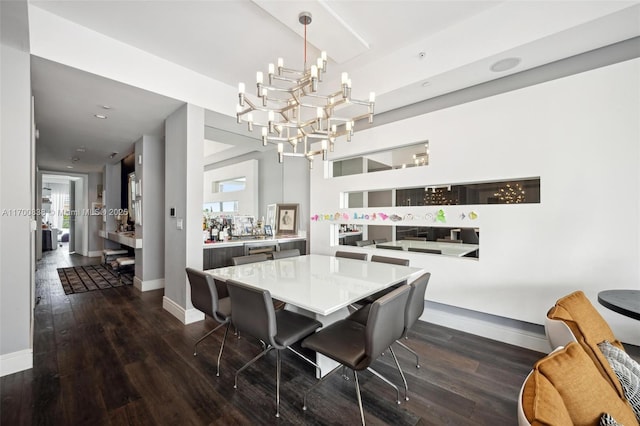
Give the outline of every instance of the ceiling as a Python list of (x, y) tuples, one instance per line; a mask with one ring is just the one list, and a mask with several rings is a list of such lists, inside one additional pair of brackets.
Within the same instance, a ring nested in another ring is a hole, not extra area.
[[(321, 87), (335, 88), (341, 71), (348, 71), (353, 81), (353, 97), (366, 99), (369, 91), (376, 91), (376, 114), (532, 68), (640, 35), (639, 1), (536, 1), (302, 0), (292, 1), (246, 0), (182, 1), (30, 1), (31, 5), (234, 87), (241, 81), (252, 88), (256, 70), (267, 71), (267, 65), (282, 56), (286, 67), (301, 68), (303, 61), (303, 26), (298, 23), (298, 13), (304, 10), (313, 13), (313, 21), (307, 30), (309, 60), (313, 60), (325, 49), (329, 57), (327, 76)], [(180, 106), (182, 102), (34, 57), (32, 67), (36, 122), (40, 135), (37, 143), (40, 169), (61, 170), (73, 165), (75, 172), (99, 171), (110, 153), (124, 154), (141, 135), (162, 125), (164, 118)], [(210, 163), (261, 148), (260, 144), (241, 136), (246, 132), (229, 116), (217, 116), (216, 125), (206, 128), (205, 156)], [(492, 64), (507, 58), (518, 58), (516, 67), (503, 71), (491, 71)], [(94, 113), (108, 115), (108, 120), (96, 119)]]

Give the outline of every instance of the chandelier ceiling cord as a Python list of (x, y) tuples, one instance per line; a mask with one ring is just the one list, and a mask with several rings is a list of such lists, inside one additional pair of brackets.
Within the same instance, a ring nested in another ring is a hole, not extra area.
[[(237, 123), (246, 121), (249, 131), (253, 131), (254, 126), (260, 127), (263, 146), (277, 143), (279, 163), (283, 162), (285, 156), (307, 158), (311, 169), (315, 155), (321, 155), (326, 162), (328, 151), (333, 151), (335, 140), (340, 137), (344, 137), (350, 142), (356, 121), (367, 118), (369, 123), (373, 122), (375, 95), (372, 91), (368, 101), (351, 99), (351, 80), (346, 72), (341, 73), (341, 86), (337, 91), (325, 95), (318, 93), (318, 87), (327, 68), (327, 54), (323, 50), (315, 64), (307, 66), (307, 25), (311, 23), (312, 17), (309, 12), (300, 12), (298, 21), (304, 25), (304, 66), (302, 71), (284, 67), (283, 58), (278, 58), (276, 67), (272, 62), (268, 67), (268, 80), (265, 85), (263, 72), (258, 71), (256, 75), (257, 96), (258, 100), (254, 102), (245, 94), (245, 83), (239, 83), (239, 103), (237, 107)], [(335, 114), (339, 109), (350, 106), (367, 110), (351, 117), (342, 117)], [(312, 150), (311, 142), (320, 142), (320, 149)]]

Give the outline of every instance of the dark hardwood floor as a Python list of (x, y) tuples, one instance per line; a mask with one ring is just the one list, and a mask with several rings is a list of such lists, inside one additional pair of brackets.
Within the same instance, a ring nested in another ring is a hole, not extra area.
[[(35, 308), (34, 369), (3, 377), (1, 381), (1, 425), (106, 425), (307, 424), (331, 425), (360, 423), (353, 383), (335, 375), (310, 395), (306, 412), (302, 410), (302, 393), (315, 382), (313, 369), (288, 353), (283, 353), (280, 420), (275, 418), (275, 355), (271, 353), (241, 374), (238, 389), (233, 390), (233, 377), (237, 369), (261, 350), (255, 341), (230, 335), (222, 358), (220, 378), (215, 375), (217, 353), (222, 336), (222, 330), (200, 344), (198, 357), (193, 356), (193, 342), (216, 324), (208, 320), (185, 326), (162, 308), (163, 290), (141, 293), (129, 286), (69, 295), (64, 294), (56, 272), (57, 267), (99, 262), (99, 259), (85, 259), (60, 249), (44, 253), (36, 274), (37, 304)], [(407, 344), (420, 353), (422, 368), (416, 369), (411, 355), (401, 348), (395, 349), (409, 382), (410, 400), (397, 406), (394, 391), (368, 372), (360, 374), (365, 416), (369, 424), (418, 425), (516, 425), (517, 393), (532, 365), (543, 354), (419, 321)], [(373, 367), (399, 385), (400, 379), (388, 354), (374, 363)]]

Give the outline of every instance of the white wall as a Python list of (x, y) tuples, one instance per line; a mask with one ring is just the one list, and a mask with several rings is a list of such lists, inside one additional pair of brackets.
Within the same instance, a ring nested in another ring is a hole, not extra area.
[[(165, 203), (164, 211), (165, 245), (164, 261), (165, 267), (165, 295), (163, 301), (163, 307), (183, 322), (187, 323), (204, 318), (203, 314), (195, 310), (191, 304), (185, 268), (190, 267), (201, 270), (203, 266), (202, 225), (202, 215), (204, 120), (204, 110), (188, 103), (168, 117), (165, 123)], [(172, 207), (176, 209), (176, 217), (169, 217), (169, 211)], [(179, 222), (183, 226), (179, 230)]]
[[(286, 158), (282, 164), (278, 162), (277, 152), (274, 150), (252, 153), (216, 164), (208, 164), (205, 168), (205, 173), (224, 167), (237, 167), (237, 164), (253, 159), (258, 161), (258, 208), (257, 213), (258, 217), (267, 217), (266, 209), (268, 205), (282, 203), (299, 203), (299, 231), (309, 232), (309, 201), (310, 195), (309, 184), (310, 180), (309, 167), (306, 160), (298, 158)], [(316, 159), (316, 167), (322, 167), (322, 162)]]
[[(238, 201), (238, 215), (245, 215), (258, 216), (259, 211), (258, 198), (259, 193), (258, 182), (259, 165), (256, 159), (245, 161), (229, 166), (208, 170), (204, 172), (203, 196), (204, 203), (231, 201)], [(213, 192), (214, 182), (234, 179), (246, 177), (246, 185), (244, 190), (231, 192)]]
[[(104, 239), (98, 235), (98, 231), (102, 229), (103, 219), (101, 215), (93, 215), (87, 217), (88, 223), (88, 256), (101, 256), (104, 245)], [(98, 185), (102, 184), (103, 178), (102, 173), (88, 173), (88, 188), (85, 189), (88, 196), (88, 209), (91, 209), (93, 203), (103, 203), (102, 199), (98, 197)]]
[(34, 186), (31, 167), (33, 158), (31, 131), (32, 126), (31, 113), (30, 58), (28, 53), (5, 45), (4, 38), (0, 48), (0, 107), (1, 113), (0, 136), (0, 331), (0, 375), (3, 376), (32, 367), (31, 321), (32, 301), (31, 287), (33, 278), (31, 261), (35, 253), (31, 241), (32, 233), (30, 223), (33, 218), (28, 211), (34, 208)]
[(162, 129), (156, 135), (145, 135), (135, 143), (136, 171), (136, 179), (142, 183), (142, 224), (136, 224), (136, 235), (143, 240), (143, 248), (136, 251), (136, 276), (142, 281), (139, 283), (141, 291), (160, 288), (164, 287), (164, 259), (165, 237), (164, 229), (165, 207), (165, 150), (164, 135)]
[[(339, 202), (342, 192), (541, 176), (541, 203), (522, 205), (488, 205), (447, 208), (453, 226), (460, 224), (459, 212), (472, 209), (478, 213), (481, 236), (480, 261), (425, 255), (411, 255), (411, 266), (421, 266), (432, 273), (426, 300), (542, 325), (547, 310), (559, 297), (578, 289), (583, 290), (623, 341), (640, 345), (637, 322), (598, 306), (597, 291), (615, 288), (638, 288), (640, 281), (640, 163), (638, 118), (640, 114), (640, 60), (636, 59), (358, 132), (350, 144), (336, 143), (335, 158), (345, 157), (426, 139), (430, 140), (430, 166), (327, 179), (320, 168), (314, 169), (311, 178), (311, 214), (340, 211)], [(330, 247), (330, 222), (311, 222), (312, 241), (311, 252), (332, 254), (336, 247)]]
[[(115, 232), (117, 227), (116, 219), (116, 215), (112, 214), (115, 208), (116, 211), (127, 206), (121, 206), (121, 163), (117, 162), (113, 164), (105, 164), (103, 176), (104, 200), (106, 215), (102, 223), (101, 228), (106, 232)], [(105, 239), (103, 242), (104, 248), (120, 248), (119, 243)]]

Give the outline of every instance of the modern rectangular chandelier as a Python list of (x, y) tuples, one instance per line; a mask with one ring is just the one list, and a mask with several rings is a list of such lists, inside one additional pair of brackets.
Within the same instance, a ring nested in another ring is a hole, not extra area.
[[(346, 72), (341, 73), (341, 85), (335, 92), (327, 94), (319, 94), (319, 84), (327, 70), (327, 54), (323, 51), (315, 63), (309, 67), (306, 60), (306, 29), (312, 18), (310, 12), (300, 12), (298, 21), (305, 26), (305, 63), (302, 71), (284, 67), (283, 58), (278, 58), (277, 65), (269, 64), (266, 81), (263, 73), (259, 70), (256, 76), (257, 100), (253, 101), (246, 95), (244, 83), (239, 83), (239, 103), (237, 107), (237, 123), (246, 121), (249, 131), (253, 131), (254, 126), (261, 128), (262, 145), (277, 144), (279, 163), (283, 162), (285, 157), (302, 157), (307, 159), (311, 169), (315, 155), (321, 155), (323, 160), (328, 160), (328, 151), (332, 153), (336, 139), (343, 137), (350, 142), (357, 121), (367, 118), (369, 123), (373, 122), (375, 95), (372, 91), (368, 101), (351, 98), (351, 80)], [(346, 117), (338, 116), (338, 111), (352, 106), (349, 110), (362, 110), (354, 116)], [(312, 143), (316, 143), (316, 149), (312, 148)], [(317, 150), (317, 143), (321, 144)]]

